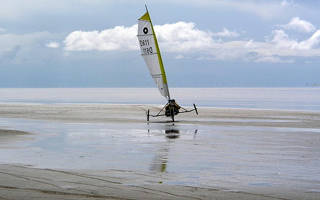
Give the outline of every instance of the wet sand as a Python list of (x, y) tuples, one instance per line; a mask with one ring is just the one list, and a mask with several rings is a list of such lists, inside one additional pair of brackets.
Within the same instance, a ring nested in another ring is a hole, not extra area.
[(195, 187), (176, 185), (171, 185), (161, 184), (160, 182), (146, 185), (144, 184), (129, 184), (137, 181), (134, 179), (150, 179), (155, 180), (155, 178), (148, 174), (139, 174), (129, 171), (119, 171), (115, 170), (103, 171), (67, 171), (47, 169), (37, 169), (23, 166), (5, 165), (0, 165), (0, 199), (245, 199), (249, 200), (254, 199), (285, 199), (262, 194), (264, 191), (257, 192), (257, 194), (237, 191), (227, 191), (226, 189), (216, 188)]
[(28, 135), (32, 135), (32, 133), (26, 132), (24, 131), (14, 130), (0, 129), (0, 144), (2, 144), (2, 148), (5, 148), (5, 145), (13, 141), (21, 140), (25, 140), (27, 139), (22, 136)]
[[(114, 105), (92, 104), (81, 104), (83, 105), (65, 104), (40, 105), (34, 104), (23, 105), (15, 104), (0, 104), (0, 118), (21, 118), (28, 119), (51, 120), (75, 122), (126, 123), (146, 123), (146, 112), (149, 108), (151, 113), (156, 113), (162, 108), (158, 106), (130, 105)], [(176, 116), (176, 121), (185, 124), (213, 125), (236, 126), (262, 126), (279, 127), (302, 128), (320, 128), (320, 112), (302, 111), (270, 110), (248, 109), (216, 108), (198, 108), (200, 115), (195, 115), (195, 113), (186, 113)], [(167, 122), (168, 118), (151, 118), (150, 122), (159, 123)]]
[[(202, 157), (207, 160), (214, 155), (204, 154), (206, 149), (211, 153), (210, 148), (214, 148), (216, 152), (210, 165), (201, 165), (195, 169), (191, 168), (188, 172), (175, 173), (175, 167), (167, 172), (162, 173), (167, 166), (163, 161), (168, 155), (168, 149), (160, 147), (160, 156), (156, 155), (149, 170), (127, 170), (111, 167), (103, 169), (96, 169), (84, 166), (80, 169), (58, 168), (54, 166), (42, 167), (22, 161), (18, 164), (1, 161), (0, 168), (0, 199), (147, 199), (320, 199), (320, 172), (317, 159), (320, 155), (320, 112), (269, 110), (206, 108), (199, 108), (199, 117), (192, 113), (177, 116), (175, 125), (182, 130), (187, 130), (197, 128), (192, 137), (198, 135), (204, 139), (191, 143), (188, 139), (192, 134), (180, 133), (181, 137), (171, 151), (171, 155), (189, 149), (180, 149), (191, 147), (190, 156)], [(166, 118), (152, 119), (150, 125), (146, 124), (145, 111), (151, 107), (153, 112), (157, 112), (161, 108), (157, 106), (85, 104), (81, 105), (69, 104), (1, 104), (0, 109), (0, 118), (11, 120), (36, 120), (61, 123), (94, 123), (121, 128), (128, 127), (125, 131), (142, 126), (148, 126), (148, 131), (168, 123)], [(30, 135), (28, 131), (8, 129), (0, 125), (0, 137), (13, 138), (6, 143), (13, 143), (17, 135), (22, 136)], [(208, 144), (208, 138), (212, 132), (215, 142)], [(35, 128), (34, 137), (41, 137), (41, 133)], [(174, 138), (176, 133), (171, 131), (159, 134), (169, 134)], [(220, 167), (219, 162), (227, 164)], [(201, 177), (213, 176), (207, 179)], [(290, 165), (298, 167), (293, 169)], [(181, 156), (174, 159), (180, 160)], [(288, 175), (284, 176), (287, 169)], [(0, 145), (0, 151), (4, 147)], [(192, 170), (196, 173), (188, 173)], [(182, 165), (185, 160), (181, 159)]]
[(24, 131), (12, 130), (0, 129), (0, 137), (4, 138), (3, 137), (17, 136), (21, 135), (32, 134)]

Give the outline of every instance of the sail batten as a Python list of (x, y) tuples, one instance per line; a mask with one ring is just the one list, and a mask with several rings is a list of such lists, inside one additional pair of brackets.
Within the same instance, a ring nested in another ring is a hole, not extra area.
[(165, 98), (170, 99), (170, 96), (166, 76), (159, 47), (157, 40), (152, 23), (148, 10), (143, 16), (138, 19), (138, 32), (137, 36), (139, 41), (141, 51), (141, 55), (142, 55), (149, 70), (152, 77), (157, 85), (160, 92)]

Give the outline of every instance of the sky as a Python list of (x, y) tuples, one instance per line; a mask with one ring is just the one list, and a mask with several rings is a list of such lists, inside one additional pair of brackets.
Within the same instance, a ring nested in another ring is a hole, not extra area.
[(144, 14), (146, 1), (155, 28), (167, 76), (169, 87), (300, 87), (320, 85), (320, 2), (308, 0), (241, 0), (125, 0), (2, 0), (0, 11), (0, 87), (151, 87), (156, 87), (141, 56), (137, 38), (137, 19)]

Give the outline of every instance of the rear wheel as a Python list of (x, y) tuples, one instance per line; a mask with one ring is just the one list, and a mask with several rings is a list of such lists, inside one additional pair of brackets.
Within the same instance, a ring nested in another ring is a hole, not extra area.
[(194, 108), (195, 111), (198, 116), (198, 112), (197, 108), (195, 104), (193, 104)]

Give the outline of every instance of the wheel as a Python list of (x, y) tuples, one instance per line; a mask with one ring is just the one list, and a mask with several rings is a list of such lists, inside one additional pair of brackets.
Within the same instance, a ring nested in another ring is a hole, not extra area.
[(197, 108), (195, 104), (193, 104), (194, 108), (195, 111), (198, 116), (198, 112)]
[(147, 115), (147, 121), (149, 121), (149, 112), (150, 112), (148, 108)]

